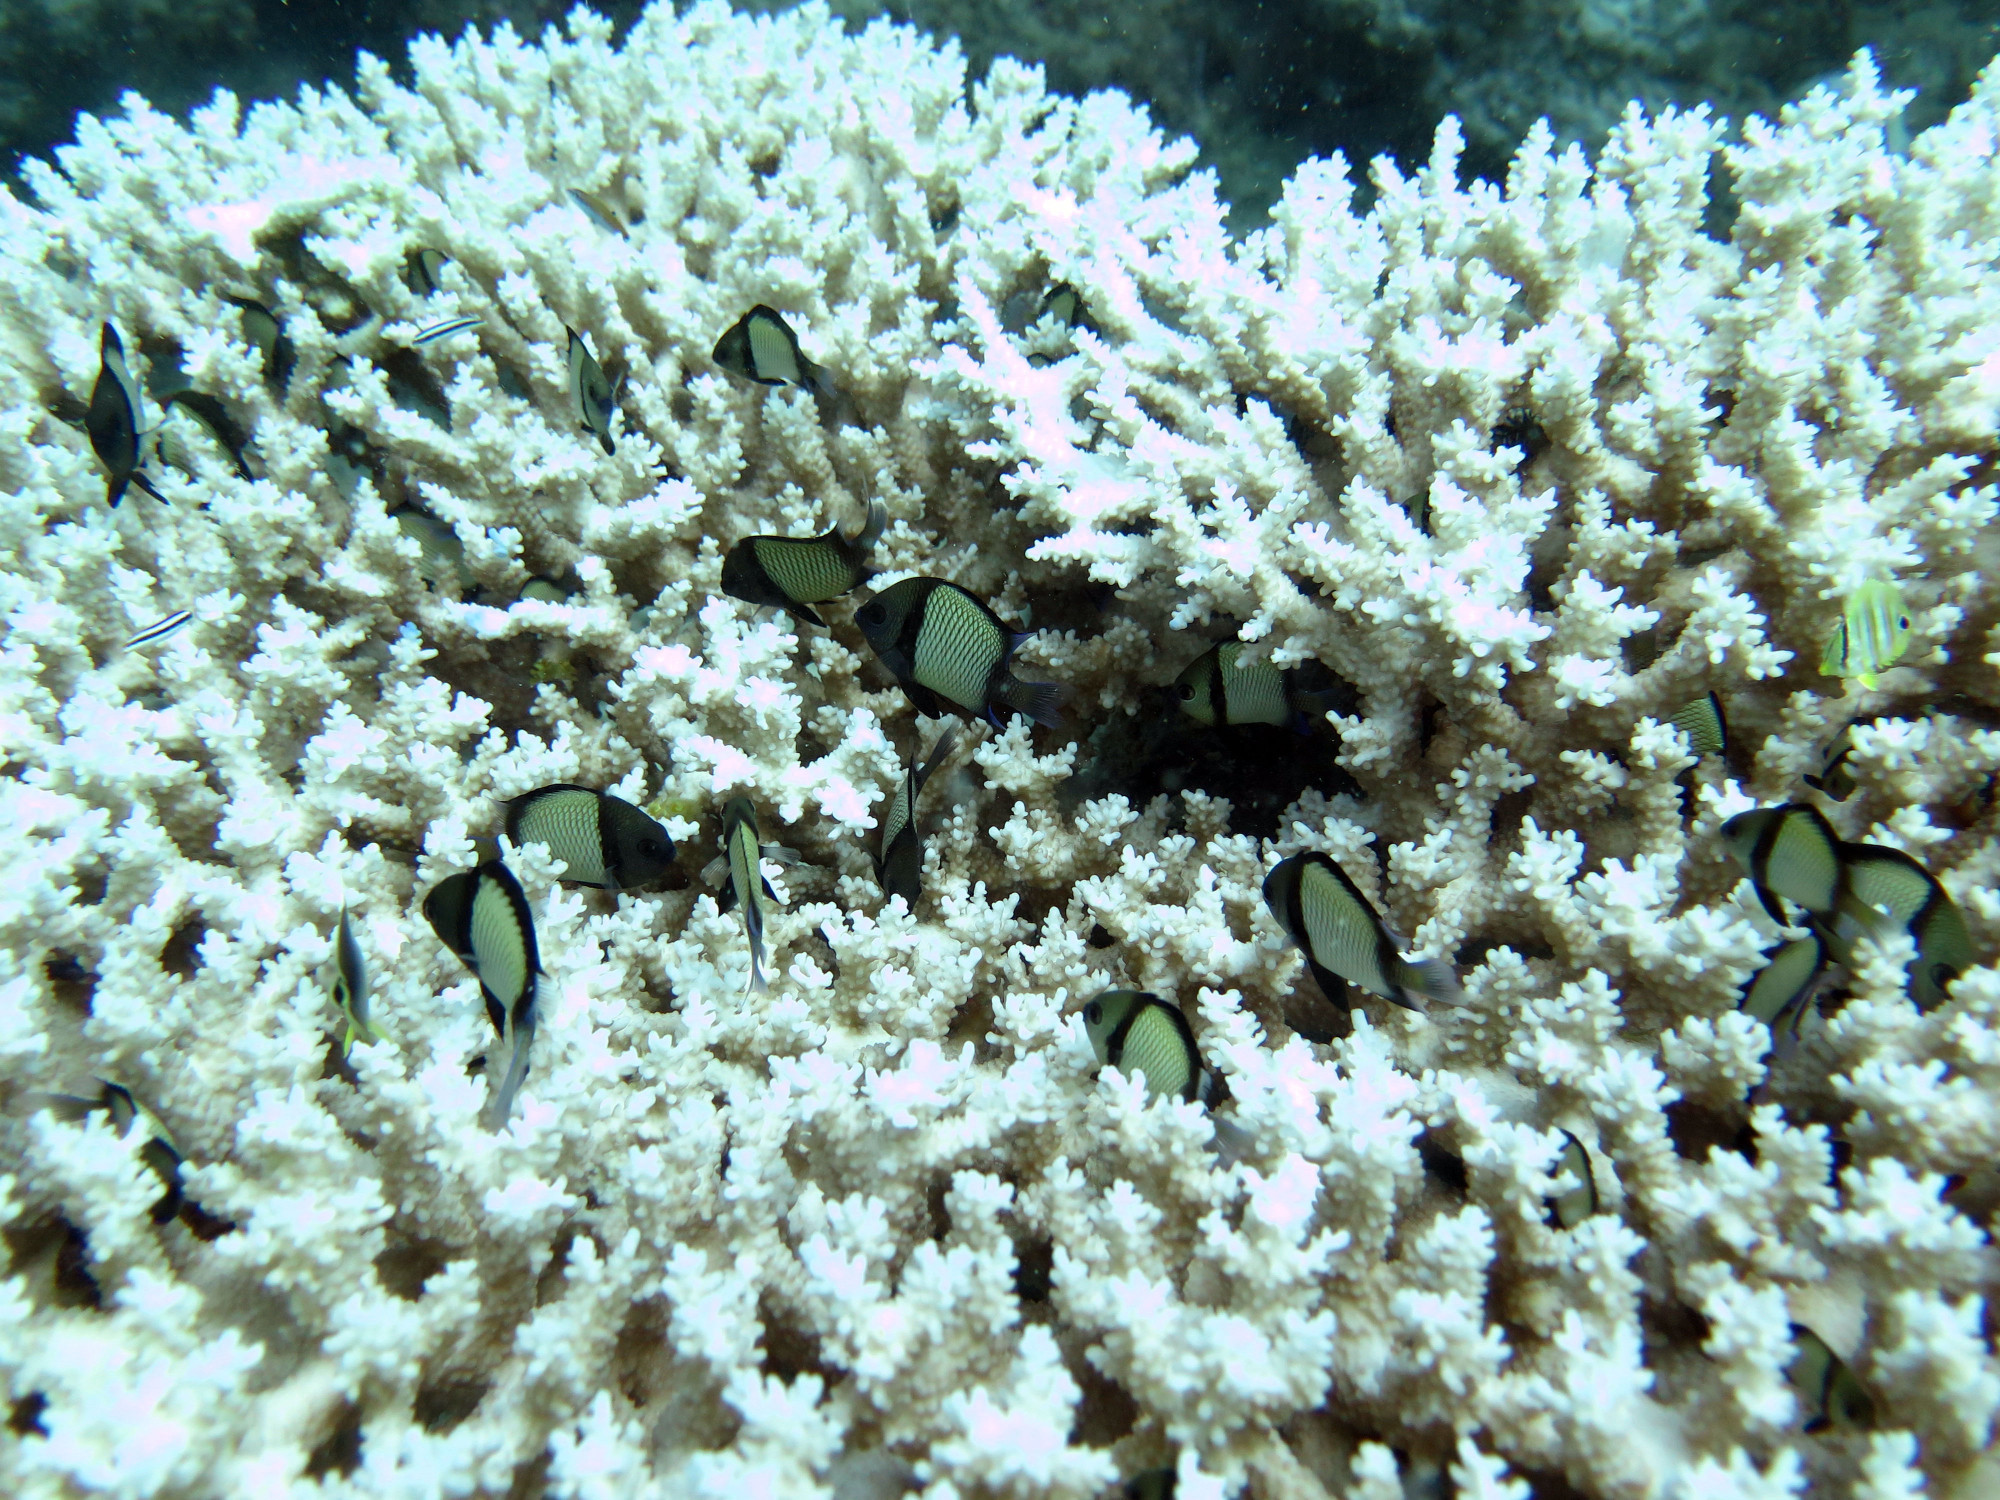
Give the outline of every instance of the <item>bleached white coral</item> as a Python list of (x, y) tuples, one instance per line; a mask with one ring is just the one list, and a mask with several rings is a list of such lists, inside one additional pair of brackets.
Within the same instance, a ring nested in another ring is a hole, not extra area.
[[(1208, 179), (1117, 96), (1067, 101), (1005, 62), (967, 91), (957, 56), (887, 24), (845, 37), (817, 9), (754, 23), (712, 5), (648, 14), (621, 46), (581, 11), (563, 36), (417, 43), (408, 87), (370, 60), (358, 91), (168, 121), (136, 101), (1, 199), (0, 423), (4, 882), (0, 990), (11, 1277), (0, 1290), (13, 1493), (270, 1494), (311, 1475), (350, 1492), (1096, 1494), (1120, 1477), (1172, 1465), (1185, 1493), (1396, 1494), (1400, 1465), (1496, 1497), (1562, 1480), (1587, 1495), (1795, 1494), (1806, 1482), (1972, 1496), (1993, 1479), (1988, 1232), (1953, 1195), (2000, 1141), (2000, 975), (1977, 966), (1928, 1014), (1903, 992), (1907, 943), (1858, 944), (1835, 1015), (1782, 1057), (1735, 998), (1779, 934), (1718, 845), (1725, 817), (1791, 795), (1839, 726), (1859, 716), (1841, 832), (1909, 848), (1960, 899), (1982, 959), (1998, 936), (1991, 536), (2000, 74), (1903, 157), (1868, 66), (1731, 146), (1704, 114), (1629, 115), (1597, 165), (1531, 135), (1504, 187), (1458, 181), (1455, 130), (1413, 176), (1383, 162), (1365, 215), (1339, 162), (1302, 166), (1266, 231), (1232, 242)], [(952, 578), (1037, 635), (1023, 655), (1076, 688), (1069, 730), (976, 729), (928, 794), (924, 896), (884, 903), (871, 866), (877, 822), (912, 753), (935, 742), (843, 612), (821, 633), (719, 595), (723, 549), (745, 534), (849, 526), (877, 499), (892, 517), (876, 565)], [(579, 891), (541, 845), (505, 850), (532, 907), (544, 970), (532, 1072), (505, 1132), (479, 1129), (490, 1035), (472, 979), (421, 918), (422, 895), (484, 854), (504, 798), (558, 780), (607, 787), (666, 820), (686, 878), (648, 892)], [(1233, 625), (1253, 662), (1323, 662), (1356, 692), (1276, 757), (1238, 737), (1220, 785), (1175, 787), (1147, 727), (1154, 691)], [(1324, 850), (1417, 950), (1459, 963), (1464, 1003), (1422, 1015), (1316, 989), (1259, 892), (1277, 857)], [(108, 318), (160, 395), (188, 383), (239, 417), (252, 479), (214, 453), (113, 512), (77, 415)], [(1114, 984), (1177, 1000), (1229, 1095), (1213, 1114), (1095, 1062), (1077, 1013)], [(744, 924), (697, 875), (738, 792), (800, 862), (770, 872), (771, 992), (746, 998)], [(1917, 643), (1875, 690), (1816, 672), (1845, 588), (1882, 570), (1904, 580)], [(188, 1213), (158, 1228), (144, 1138), (43, 1108), (101, 1075), (150, 1099), (183, 1152)], [(782, 308), (834, 392), (750, 388), (713, 367), (715, 337), (756, 302)], [(1802, 1433), (1791, 1324), (1813, 1327), (1871, 1393), (1880, 1432)], [(387, 1040), (342, 1052), (323, 976), (341, 907), (352, 912)], [(563, 328), (577, 327), (620, 388), (612, 456), (576, 425)], [(1671, 716), (1711, 689), (1726, 701), (1736, 758), (1697, 760)], [(470, 583), (429, 561), (392, 515), (416, 506), (454, 530)], [(229, 296), (274, 309), (293, 353), (282, 381)], [(1728, 241), (1703, 232), (1717, 153), (1742, 206)], [(1270, 797), (1270, 760), (1337, 772)], [(122, 642), (175, 607), (194, 619), (155, 647)], [(1588, 1188), (1598, 1211), (1563, 1228), (1549, 1200)], [(1088, 309), (1073, 328), (1042, 308), (1058, 280)], [(476, 336), (412, 343), (448, 316), (483, 317)], [(430, 293), (406, 263), (418, 246), (448, 254)]]

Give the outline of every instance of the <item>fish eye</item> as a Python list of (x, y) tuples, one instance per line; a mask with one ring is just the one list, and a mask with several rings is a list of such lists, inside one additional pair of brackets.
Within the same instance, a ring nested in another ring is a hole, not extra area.
[(665, 857), (666, 850), (659, 840), (648, 836), (640, 840), (638, 848), (641, 854), (651, 858)]
[(1195, 695), (1194, 687), (1190, 684), (1178, 684), (1178, 696), (1183, 701), (1191, 701)]
[(1910, 628), (1910, 622), (1907, 616), (1899, 616), (1897, 622), (1898, 628), (1906, 630)]
[(1086, 1005), (1084, 1012), (1085, 1025), (1092, 1026), (1097, 1025), (1101, 1019), (1102, 1013), (1101, 1001), (1093, 1000)]
[(858, 619), (867, 624), (875, 624), (881, 622), (885, 617), (884, 607), (878, 603), (870, 603), (862, 608), (858, 614)]

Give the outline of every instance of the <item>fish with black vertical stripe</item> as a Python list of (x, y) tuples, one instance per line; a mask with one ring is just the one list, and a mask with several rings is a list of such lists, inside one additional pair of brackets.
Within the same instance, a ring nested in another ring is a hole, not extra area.
[(490, 1130), (504, 1127), (525, 1076), (536, 1023), (536, 992), (540, 963), (532, 919), (524, 892), (504, 863), (492, 859), (473, 870), (446, 877), (424, 898), (423, 912), (438, 936), (471, 969), (479, 983), (488, 1016), (507, 1051), (506, 1075), (490, 1097), (484, 1119)]
[(914, 759), (906, 770), (884, 816), (880, 853), (877, 860), (877, 874), (886, 896), (902, 896), (908, 906), (914, 909), (921, 890), (923, 850), (916, 817), (917, 803), (926, 782), (950, 753), (956, 741), (956, 729), (946, 729), (920, 766)]
[(542, 842), (566, 867), (563, 880), (614, 890), (624, 890), (646, 885), (660, 877), (672, 864), (675, 846), (664, 827), (640, 809), (615, 796), (575, 784), (550, 784), (507, 801), (506, 832), (512, 843)]
[(1182, 1010), (1151, 993), (1128, 990), (1108, 990), (1091, 1000), (1083, 1010), (1084, 1028), (1100, 1066), (1117, 1067), (1128, 1076), (1144, 1076), (1148, 1098), (1169, 1097), (1210, 1105), (1218, 1092), (1218, 1081), (1201, 1063), (1191, 1029)]
[(1306, 851), (1281, 861), (1267, 876), (1262, 890), (1273, 914), (1300, 947), (1315, 978), (1329, 1000), (1337, 1002), (1343, 980), (1409, 1009), (1423, 1012), (1427, 999), (1456, 1003), (1463, 993), (1452, 967), (1440, 959), (1409, 959), (1402, 954), (1402, 943), (1338, 864), (1324, 852)]
[(1010, 631), (991, 609), (960, 586), (939, 578), (915, 577), (896, 583), (861, 602), (855, 621), (881, 661), (893, 673), (920, 714), (940, 716), (946, 703), (1000, 723), (998, 710), (1003, 708), (1050, 726), (1058, 725), (1066, 686), (1016, 679), (1007, 664), (1023, 636)]
[(844, 595), (860, 584), (865, 574), (865, 559), (887, 526), (887, 507), (878, 499), (869, 503), (867, 521), (854, 537), (843, 536), (838, 523), (816, 536), (753, 535), (738, 541), (724, 558), (721, 576), (723, 592), (750, 604), (781, 608), (803, 623), (824, 627), (826, 622), (811, 606)]
[(102, 325), (99, 369), (84, 422), (93, 450), (107, 472), (107, 504), (116, 509), (129, 485), (134, 484), (163, 503), (165, 499), (140, 468), (143, 406), (139, 389), (127, 366), (121, 340), (109, 321)]
[(721, 335), (711, 357), (719, 367), (744, 379), (766, 386), (797, 385), (823, 395), (832, 394), (824, 369), (805, 358), (796, 335), (782, 315), (767, 305), (759, 303)]
[(1298, 668), (1282, 670), (1267, 659), (1253, 664), (1242, 663), (1243, 643), (1232, 641), (1219, 644), (1195, 660), (1176, 678), (1173, 694), (1182, 712), (1205, 727), (1261, 724), (1290, 727), (1304, 734), (1315, 719), (1331, 710), (1352, 706), (1349, 693), (1338, 683), (1315, 684), (1331, 675), (1318, 662)]

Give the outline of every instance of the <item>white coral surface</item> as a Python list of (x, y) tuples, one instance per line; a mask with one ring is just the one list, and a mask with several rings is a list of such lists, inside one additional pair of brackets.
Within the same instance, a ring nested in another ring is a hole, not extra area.
[[(1966, 1497), (1996, 1493), (1989, 1205), (1948, 1191), (2000, 1151), (2000, 971), (1976, 966), (1926, 1015), (1904, 993), (1905, 949), (1862, 942), (1802, 1047), (1779, 1062), (1736, 994), (1778, 935), (1716, 837), (1729, 814), (1791, 798), (1850, 719), (1856, 794), (1825, 807), (1844, 835), (1908, 849), (1961, 903), (1981, 961), (2000, 944), (2000, 593), (1993, 470), (2000, 402), (2000, 70), (1904, 156), (1867, 60), (1774, 123), (1631, 113), (1596, 164), (1531, 135), (1503, 187), (1458, 180), (1453, 124), (1414, 175), (1379, 162), (1365, 213), (1342, 162), (1304, 164), (1264, 230), (1232, 242), (1208, 177), (1118, 95), (1066, 100), (1008, 62), (968, 88), (957, 53), (888, 24), (846, 36), (818, 9), (753, 23), (713, 4), (650, 11), (623, 42), (584, 11), (559, 35), (417, 42), (406, 79), (365, 58), (357, 91), (168, 120), (134, 97), (0, 199), (0, 860), (0, 1211), (11, 1261), (0, 1295), (8, 1495), (1088, 1496), (1170, 1465), (1184, 1495), (1393, 1496), (1430, 1474), (1462, 1495)], [(980, 728), (925, 795), (925, 894), (884, 905), (870, 862), (895, 778), (933, 740), (835, 600), (824, 632), (720, 595), (722, 552), (744, 534), (851, 528), (878, 498), (892, 517), (876, 567), (953, 578), (1036, 635), (1021, 672), (1074, 686), (1066, 729)], [(533, 910), (544, 970), (532, 1070), (508, 1129), (480, 1128), (494, 1044), (473, 981), (420, 914), (429, 887), (490, 853), (504, 798), (564, 780), (652, 805), (683, 845), (675, 879), (636, 893), (577, 889), (541, 845), (505, 851)], [(1141, 771), (1164, 684), (1234, 628), (1257, 660), (1321, 662), (1359, 691), (1293, 749), (1339, 773), (1265, 816)], [(1465, 1003), (1421, 1015), (1347, 995), (1330, 1045), (1293, 1027), (1316, 988), (1259, 893), (1274, 861), (1306, 847), (1331, 853), (1418, 951), (1457, 962)], [(108, 319), (154, 394), (192, 384), (237, 417), (252, 478), (200, 451), (113, 510), (80, 421)], [(1228, 1094), (1213, 1115), (1094, 1063), (1078, 1012), (1110, 985), (1177, 1000)], [(798, 862), (768, 865), (770, 992), (748, 996), (744, 927), (699, 875), (737, 793)], [(1817, 671), (1847, 589), (1899, 578), (1916, 638), (1873, 690)], [(46, 1107), (101, 1076), (131, 1087), (175, 1133), (193, 1212), (156, 1227), (142, 1139)], [(715, 338), (757, 302), (782, 309), (834, 391), (752, 388), (713, 365)], [(1871, 1394), (1876, 1430), (1813, 1432), (1786, 1376), (1796, 1322), (1817, 1330)], [(341, 908), (351, 911), (386, 1040), (342, 1052), (325, 974)], [(576, 423), (563, 326), (579, 329), (618, 388), (615, 457)], [(1565, 1129), (1587, 1148), (1600, 1213), (1553, 1228)], [(1698, 763), (1670, 716), (1716, 690), (1736, 749)], [(391, 515), (414, 506), (456, 529), (469, 578), (428, 564)], [(295, 354), (277, 381), (231, 296), (270, 306)], [(450, 256), (421, 296), (405, 265), (418, 245)], [(1058, 281), (1089, 311), (1073, 330), (1041, 308)], [(180, 607), (193, 621), (155, 646), (125, 639)], [(413, 348), (417, 330), (462, 315), (480, 328)]]

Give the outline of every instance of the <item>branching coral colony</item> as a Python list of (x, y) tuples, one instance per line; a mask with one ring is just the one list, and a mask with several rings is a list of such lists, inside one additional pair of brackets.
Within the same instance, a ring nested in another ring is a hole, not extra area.
[[(1454, 126), (1414, 176), (1378, 162), (1365, 215), (1340, 162), (1303, 165), (1266, 230), (1232, 243), (1208, 179), (1118, 96), (1065, 100), (1005, 62), (967, 91), (958, 55), (890, 25), (846, 37), (816, 8), (756, 23), (713, 6), (649, 13), (620, 48), (582, 11), (563, 36), (416, 43), (407, 87), (364, 58), (358, 90), (168, 121), (135, 98), (0, 200), (6, 870), (0, 967), (8, 1494), (751, 1494), (1098, 1496), (1124, 1482), (1191, 1495), (1979, 1496), (1996, 1492), (1989, 1223), (2000, 1134), (2000, 851), (1994, 437), (2000, 402), (2000, 72), (1902, 156), (1868, 62), (1770, 124), (1630, 113), (1594, 166), (1531, 135), (1502, 189), (1457, 181)], [(746, 994), (752, 955), (727, 889), (759, 913), (769, 988)], [(1726, 241), (1705, 233), (1712, 171), (1738, 205)]]

